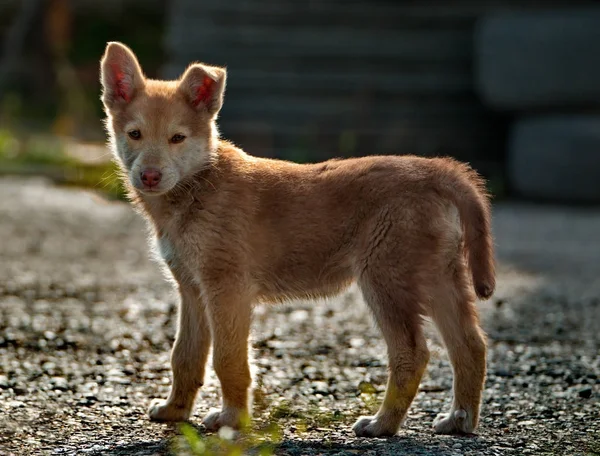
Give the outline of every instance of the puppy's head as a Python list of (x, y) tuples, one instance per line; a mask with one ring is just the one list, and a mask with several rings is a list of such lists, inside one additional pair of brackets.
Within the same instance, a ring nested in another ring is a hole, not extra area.
[(226, 69), (196, 63), (190, 65), (178, 81), (159, 81), (145, 78), (136, 57), (130, 49), (118, 42), (110, 42), (101, 61), (101, 80), (103, 88), (102, 100), (107, 114), (107, 126), (113, 152), (133, 188), (146, 195), (158, 195), (166, 193), (187, 177), (209, 166), (214, 159), (217, 136), (215, 120), (222, 105), (226, 79)]

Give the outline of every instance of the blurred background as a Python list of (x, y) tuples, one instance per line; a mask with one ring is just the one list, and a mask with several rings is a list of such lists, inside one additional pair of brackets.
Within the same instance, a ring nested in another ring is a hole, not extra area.
[(576, 202), (600, 201), (600, 118), (597, 111), (600, 104), (600, 8), (595, 1), (424, 0), (332, 1), (245, 0), (213, 1), (175, 0), (1, 0), (0, 9), (0, 172), (4, 174), (43, 174), (58, 182), (96, 187), (110, 196), (122, 196), (104, 145), (98, 63), (107, 41), (119, 40), (133, 48), (149, 78), (176, 78), (193, 59), (229, 68), (228, 88), (220, 122), (222, 134), (254, 154), (308, 163), (340, 156), (413, 153), (426, 156), (449, 155), (468, 162), (487, 177), (494, 196)]
[[(338, 299), (256, 309), (252, 343), (257, 365), (256, 413), (264, 424), (275, 418), (284, 430), (288, 454), (380, 454), (378, 445), (385, 445), (389, 454), (533, 454), (600, 455), (599, 395), (600, 391), (600, 21), (600, 2), (577, 0), (220, 0), (0, 0), (0, 453), (5, 454), (104, 454), (138, 455), (165, 454), (175, 430), (146, 420), (149, 398), (167, 397), (170, 381), (169, 354), (175, 335), (177, 298), (149, 254), (143, 221), (126, 202), (106, 142), (100, 98), (99, 62), (108, 41), (120, 40), (132, 48), (149, 78), (176, 78), (194, 59), (229, 68), (228, 87), (219, 125), (223, 134), (252, 154), (304, 162), (371, 154), (448, 155), (470, 163), (487, 178), (495, 200), (493, 220), (498, 262), (498, 286), (493, 299), (477, 303), (489, 341), (488, 372), (480, 438), (434, 439), (429, 430), (436, 413), (451, 406), (451, 369), (439, 340), (428, 331), (432, 360), (412, 409), (406, 436), (379, 443), (361, 442), (344, 453), (353, 419), (374, 412), (362, 392), (382, 398), (387, 366), (385, 345), (355, 287)], [(194, 420), (219, 403), (218, 381), (210, 368)]]

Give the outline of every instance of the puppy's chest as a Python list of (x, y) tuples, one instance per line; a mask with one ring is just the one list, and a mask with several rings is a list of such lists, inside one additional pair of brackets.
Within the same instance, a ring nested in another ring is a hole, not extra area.
[(180, 263), (178, 259), (179, 256), (174, 243), (171, 240), (166, 234), (157, 237), (156, 241), (157, 245), (158, 253), (164, 262), (171, 268), (177, 267)]
[[(157, 252), (160, 257), (170, 269), (178, 269), (184, 266), (188, 266), (188, 264), (192, 258), (197, 256), (197, 249), (192, 249), (189, 240), (190, 236), (182, 222), (181, 218), (178, 213), (170, 214), (169, 221), (158, 226), (157, 234), (155, 239)], [(196, 235), (195, 244), (199, 240)]]
[(203, 261), (203, 243), (199, 236), (191, 240), (180, 237), (172, 237), (168, 232), (164, 232), (156, 238), (157, 252), (160, 257), (169, 268), (173, 271), (177, 271), (183, 273), (198, 270)]

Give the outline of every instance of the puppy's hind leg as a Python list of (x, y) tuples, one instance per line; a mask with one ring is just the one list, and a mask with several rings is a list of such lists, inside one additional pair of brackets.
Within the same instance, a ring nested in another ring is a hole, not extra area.
[(452, 407), (448, 414), (439, 415), (434, 424), (435, 432), (441, 434), (461, 434), (474, 432), (478, 424), (481, 399), (486, 373), (486, 343), (484, 334), (480, 327), (475, 304), (475, 296), (467, 276), (467, 269), (463, 257), (458, 257), (447, 272), (447, 276), (441, 280), (435, 292), (431, 310), (431, 316), (441, 334), (449, 355), (454, 374)]
[(408, 288), (399, 283), (386, 282), (387, 277), (377, 277), (370, 275), (361, 277), (360, 284), (364, 297), (371, 309), (387, 343), (389, 366), (389, 377), (384, 400), (376, 416), (362, 417), (353, 426), (355, 435), (365, 437), (393, 436), (398, 430), (417, 392), (420, 381), (429, 359), (429, 354), (422, 330), (422, 324), (420, 311), (421, 297), (415, 288)]

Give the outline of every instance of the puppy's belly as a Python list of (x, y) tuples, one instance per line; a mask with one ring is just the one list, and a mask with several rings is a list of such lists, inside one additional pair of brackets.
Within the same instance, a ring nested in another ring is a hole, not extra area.
[(293, 299), (309, 299), (329, 297), (334, 296), (339, 294), (352, 284), (354, 278), (350, 269), (342, 269), (344, 270), (326, 271), (319, 274), (306, 274), (306, 271), (299, 270), (297, 274), (291, 274), (279, 275), (275, 272), (258, 280), (259, 294), (261, 300), (268, 302), (278, 302)]

